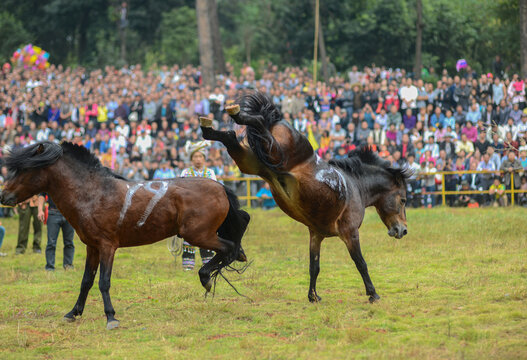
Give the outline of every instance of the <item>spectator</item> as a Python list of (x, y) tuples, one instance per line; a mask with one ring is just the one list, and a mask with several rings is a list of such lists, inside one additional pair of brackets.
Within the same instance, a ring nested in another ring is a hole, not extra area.
[(522, 166), (521, 162), (517, 159), (514, 151), (509, 151), (507, 157), (501, 164), (500, 170), (504, 171), (504, 184), (507, 189), (511, 189), (511, 176), (515, 177), (514, 178), (514, 188), (518, 190), (521, 184), (520, 181), (520, 175), (519, 170), (522, 170)]
[[(74, 229), (60, 212), (51, 198), (48, 198), (48, 206), (47, 233), (46, 262), (45, 271), (55, 271), (55, 257), (57, 241), (60, 230), (62, 229), (64, 246), (63, 253), (63, 266), (64, 270), (73, 269), (74, 249)], [(41, 193), (38, 197), (38, 218), (42, 223), (45, 220), (44, 207), (47, 195)]]
[(506, 207), (508, 204), (508, 200), (505, 191), (505, 187), (501, 182), (499, 176), (495, 176), (493, 182), (489, 189), (489, 194), (493, 200), (492, 205), (495, 207), (501, 206), (502, 207)]
[[(0, 249), (1, 249), (5, 235), (5, 227), (3, 227), (1, 221), (0, 224)], [(7, 254), (3, 252), (0, 252), (0, 257), (4, 257), (8, 255)]]
[(258, 192), (256, 195), (261, 202), (261, 205), (264, 210), (268, 210), (273, 208), (277, 206), (277, 205), (270, 190), (270, 185), (266, 182), (265, 181), (262, 187)]
[(39, 254), (41, 253), (41, 238), (42, 228), (38, 218), (38, 212), (40, 209), (37, 202), (39, 197), (34, 196), (29, 199), (19, 204), (17, 208), (19, 215), (19, 228), (17, 244), (15, 252), (17, 254), (24, 254), (28, 244), (28, 240), (31, 221), (33, 217), (33, 228), (34, 232), (33, 239), (33, 252)]

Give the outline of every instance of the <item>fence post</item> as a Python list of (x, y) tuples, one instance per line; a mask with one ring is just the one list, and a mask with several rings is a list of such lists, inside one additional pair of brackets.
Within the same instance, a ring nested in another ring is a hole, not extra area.
[(510, 181), (511, 187), (511, 206), (513, 206), (515, 205), (514, 192), (514, 169), (511, 173), (511, 183)]
[(251, 188), (250, 190), (251, 182), (250, 184), (251, 179), (250, 178), (246, 178), (247, 196), (247, 205), (250, 210), (251, 206)]
[(441, 178), (442, 188), (441, 193), (442, 191), (442, 202), (443, 206), (446, 206), (446, 202), (445, 185), (445, 174), (443, 173), (441, 173)]

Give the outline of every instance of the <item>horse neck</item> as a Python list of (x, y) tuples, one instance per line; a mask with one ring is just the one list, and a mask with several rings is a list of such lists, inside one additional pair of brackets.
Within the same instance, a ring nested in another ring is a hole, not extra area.
[[(83, 205), (87, 196), (93, 196), (87, 189), (87, 180), (88, 172), (80, 167), (73, 166), (62, 158), (49, 167), (48, 184), (45, 190), (63, 214), (69, 213)], [(91, 177), (89, 183), (93, 184)]]
[(371, 174), (360, 178), (359, 181), (359, 186), (361, 189), (361, 196), (365, 207), (373, 206), (388, 192), (390, 188), (390, 184), (388, 179), (380, 175), (380, 172), (375, 174)]

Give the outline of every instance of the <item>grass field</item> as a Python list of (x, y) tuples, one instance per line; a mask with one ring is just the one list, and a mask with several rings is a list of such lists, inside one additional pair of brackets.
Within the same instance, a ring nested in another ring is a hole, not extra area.
[(277, 211), (252, 211), (253, 220), (244, 242), (246, 253), (254, 262), (244, 275), (230, 275), (239, 291), (250, 297), (252, 302), (237, 295), (223, 280), (219, 280), (215, 298), (204, 299), (197, 272), (183, 272), (167, 250), (166, 241), (149, 246), (118, 250), (113, 271), (111, 295), (121, 327), (114, 331), (106, 331), (102, 300), (97, 285), (91, 290), (83, 317), (75, 323), (63, 323), (62, 316), (72, 308), (77, 297), (84, 266), (85, 246), (76, 239), (75, 271), (62, 271), (61, 239), (57, 259), (58, 270), (53, 273), (44, 272), (44, 256), (32, 254), (14, 256), (17, 222), (13, 219), (3, 221), (7, 234), (3, 248), (10, 256), (0, 260), (0, 359), (60, 359), (64, 358), (171, 359), (284, 359), (413, 358), (527, 358), (527, 211), (523, 209), (439, 209), (407, 211), (409, 235), (399, 241), (389, 238), (375, 211), (368, 211), (361, 232), (363, 253), (381, 300), (369, 305), (362, 281), (342, 242), (335, 238), (325, 239), (322, 248), (318, 293), (324, 298), (320, 304), (308, 304), (308, 229)]

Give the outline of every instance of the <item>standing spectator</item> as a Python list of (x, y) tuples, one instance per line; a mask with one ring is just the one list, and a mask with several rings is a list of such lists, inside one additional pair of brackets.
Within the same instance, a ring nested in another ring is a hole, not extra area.
[[(60, 212), (50, 197), (48, 201), (47, 238), (46, 254), (46, 271), (55, 271), (55, 258), (57, 241), (60, 229), (62, 229), (64, 246), (63, 253), (63, 267), (66, 271), (73, 268), (74, 249), (75, 250), (73, 241), (74, 237), (74, 229), (68, 222)], [(44, 210), (44, 206), (46, 199), (46, 194), (40, 194), (38, 197), (38, 219), (43, 222), (45, 218)]]
[[(205, 166), (208, 153), (206, 149), (208, 142), (204, 141), (196, 143), (188, 143), (186, 147), (189, 154), (192, 166), (183, 170), (180, 177), (204, 177), (217, 181), (216, 176), (212, 169)], [(182, 258), (182, 265), (184, 270), (193, 270), (195, 263), (195, 248), (188, 243), (184, 242)], [(200, 254), (202, 259), (202, 263), (205, 264), (209, 262), (214, 255), (214, 252), (206, 249), (200, 249)]]
[(511, 176), (514, 176), (514, 188), (519, 189), (521, 184), (520, 183), (520, 175), (518, 171), (523, 169), (520, 161), (516, 157), (514, 151), (509, 151), (506, 159), (501, 164), (500, 170), (504, 171), (504, 184), (506, 188), (511, 189)]
[(399, 91), (399, 95), (402, 101), (401, 108), (402, 110), (411, 109), (414, 113), (417, 106), (418, 90), (413, 84), (411, 78), (407, 78), (405, 83), (403, 87)]
[(38, 218), (38, 199), (37, 195), (19, 204), (18, 208), (19, 218), (19, 228), (17, 244), (15, 253), (18, 255), (25, 253), (28, 243), (29, 233), (31, 221), (33, 217), (33, 228), (34, 232), (33, 241), (33, 252), (40, 254), (41, 252), (41, 238), (42, 228)]
[[(3, 242), (5, 234), (5, 228), (3, 227), (1, 221), (0, 223), (0, 249), (1, 249)], [(4, 257), (8, 255), (7, 254), (3, 252), (0, 252), (0, 257)]]
[(461, 78), (460, 85), (456, 87), (454, 94), (454, 98), (457, 102), (458, 106), (461, 106), (464, 111), (468, 110), (470, 91), (471, 90), (465, 78)]

